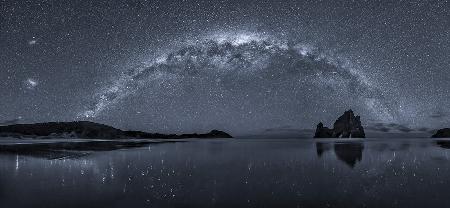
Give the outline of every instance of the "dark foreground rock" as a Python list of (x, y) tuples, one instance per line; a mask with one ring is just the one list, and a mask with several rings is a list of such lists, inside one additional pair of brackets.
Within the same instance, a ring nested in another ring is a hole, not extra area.
[(432, 134), (432, 138), (450, 138), (450, 128), (443, 128), (445, 129), (441, 129), (437, 131), (433, 136)]
[(323, 123), (320, 122), (317, 126), (314, 138), (365, 138), (365, 134), (364, 129), (361, 124), (360, 118), (359, 116), (355, 116), (352, 110), (348, 110), (341, 116), (336, 120), (333, 126), (333, 129), (328, 128), (323, 126)]
[(132, 138), (155, 139), (174, 139), (197, 138), (232, 138), (232, 136), (222, 131), (214, 130), (205, 134), (183, 134), (179, 135), (175, 134), (168, 134), (150, 133), (139, 131), (125, 131), (109, 126), (87, 121), (77, 121), (73, 122), (54, 122), (30, 124), (19, 124), (4, 126), (0, 126), (0, 136), (7, 137), (38, 137), (43, 138), (66, 137), (70, 137), (88, 139), (123, 139)]

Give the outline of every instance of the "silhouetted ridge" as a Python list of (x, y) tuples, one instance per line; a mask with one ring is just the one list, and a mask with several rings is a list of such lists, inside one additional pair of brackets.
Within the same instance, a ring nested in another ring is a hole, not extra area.
[(151, 133), (139, 131), (124, 131), (107, 125), (86, 121), (76, 121), (74, 122), (54, 122), (30, 124), (17, 124), (4, 126), (0, 126), (0, 136), (7, 137), (5, 136), (16, 137), (72, 137), (90, 139), (119, 139), (134, 138), (157, 139), (171, 139), (194, 138), (232, 138), (232, 136), (224, 132), (216, 130), (212, 130), (211, 132), (204, 134), (183, 134), (179, 135), (175, 134), (169, 134)]

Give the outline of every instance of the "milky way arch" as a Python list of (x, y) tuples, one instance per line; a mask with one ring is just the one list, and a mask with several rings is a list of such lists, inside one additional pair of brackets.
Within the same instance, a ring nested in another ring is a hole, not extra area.
[[(296, 121), (295, 116), (300, 117), (304, 120), (314, 120), (314, 116), (321, 118), (320, 114), (341, 110), (352, 107), (358, 110), (368, 118), (387, 120), (392, 119), (395, 113), (380, 89), (349, 61), (308, 44), (284, 41), (251, 33), (251, 34), (217, 35), (186, 43), (167, 53), (162, 54), (147, 65), (126, 70), (116, 77), (111, 84), (97, 91), (94, 96), (95, 102), (85, 110), (79, 113), (79, 117), (97, 118), (108, 112), (114, 112), (117, 106), (134, 99), (141, 100), (151, 109), (156, 105), (161, 109), (161, 105), (178, 106), (185, 116), (202, 117), (200, 114), (223, 112), (222, 116), (228, 116), (238, 120), (267, 119), (276, 115), (285, 115), (286, 119)], [(140, 106), (135, 102), (128, 107)], [(211, 118), (205, 115), (204, 119)], [(251, 116), (247, 114), (259, 114)]]

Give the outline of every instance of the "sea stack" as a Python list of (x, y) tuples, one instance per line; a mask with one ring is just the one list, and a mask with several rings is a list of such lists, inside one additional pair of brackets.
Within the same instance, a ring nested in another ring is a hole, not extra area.
[(355, 116), (352, 110), (348, 110), (341, 116), (336, 120), (333, 126), (333, 130), (323, 126), (322, 122), (318, 123), (314, 138), (365, 138), (365, 133), (363, 128), (361, 124), (360, 118), (359, 116)]

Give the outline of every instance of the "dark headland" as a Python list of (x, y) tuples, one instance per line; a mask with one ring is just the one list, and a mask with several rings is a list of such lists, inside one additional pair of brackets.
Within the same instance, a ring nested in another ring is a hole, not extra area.
[[(0, 154), (18, 154), (51, 159), (57, 159), (79, 157), (87, 155), (94, 151), (106, 151), (129, 148), (135, 148), (165, 142), (185, 141), (182, 139), (195, 138), (232, 138), (232, 136), (222, 131), (214, 130), (204, 134), (169, 134), (151, 133), (139, 131), (124, 131), (107, 125), (85, 121), (76, 121), (74, 122), (55, 122), (28, 124), (17, 124), (4, 126), (0, 126), (0, 137), (8, 137), (28, 139), (33, 139), (33, 142), (22, 142), (10, 144), (8, 142), (0, 144)], [(49, 139), (53, 139), (48, 143)]]
[(70, 137), (84, 139), (134, 139), (138, 138), (145, 139), (175, 139), (198, 138), (232, 138), (232, 136), (222, 131), (217, 130), (213, 130), (207, 133), (201, 134), (194, 133), (192, 134), (169, 134), (151, 133), (140, 131), (125, 131), (107, 125), (86, 121), (75, 121), (73, 122), (53, 122), (29, 124), (17, 124), (4, 126), (0, 126), (0, 137), (38, 138), (54, 138), (63, 137), (65, 138)]

